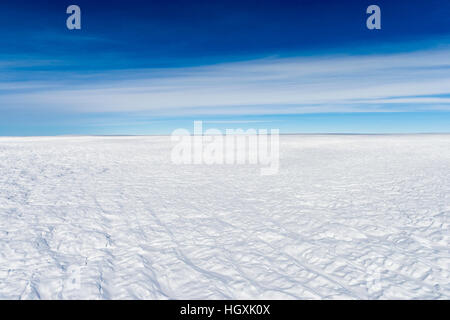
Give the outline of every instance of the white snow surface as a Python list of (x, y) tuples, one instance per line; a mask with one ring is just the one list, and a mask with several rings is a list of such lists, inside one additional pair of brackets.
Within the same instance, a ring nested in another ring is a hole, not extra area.
[(341, 135), (280, 136), (280, 169), (277, 175), (260, 176), (260, 167), (251, 165), (175, 165), (170, 162), (171, 137), (63, 137), (0, 138), (0, 299), (349, 299), (450, 299), (449, 217), (450, 213), (450, 135), (385, 135), (363, 136)]

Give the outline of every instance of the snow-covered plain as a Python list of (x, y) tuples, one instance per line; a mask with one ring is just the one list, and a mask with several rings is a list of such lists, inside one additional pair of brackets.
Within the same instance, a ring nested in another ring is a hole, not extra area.
[(450, 298), (449, 218), (450, 214), (450, 135), (350, 136), (324, 136), (280, 136), (280, 169), (278, 175), (260, 176), (260, 167), (247, 165), (175, 165), (170, 162), (171, 137), (90, 137), (0, 138), (0, 299), (204, 299), (279, 299), (327, 299), (348, 298), (369, 299)]

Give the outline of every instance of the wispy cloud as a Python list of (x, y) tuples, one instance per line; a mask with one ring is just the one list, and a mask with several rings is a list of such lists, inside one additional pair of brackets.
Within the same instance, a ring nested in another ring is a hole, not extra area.
[(445, 95), (450, 93), (450, 49), (437, 50), (385, 55), (335, 56), (288, 58), (283, 59), (271, 58), (259, 60), (188, 68), (130, 70), (113, 71), (91, 74), (66, 73), (58, 71), (42, 74), (40, 81), (10, 80), (0, 78), (0, 109), (60, 110), (85, 113), (96, 112), (151, 112), (155, 115), (213, 114), (256, 114), (330, 112), (407, 111), (445, 109), (450, 107), (450, 99)]

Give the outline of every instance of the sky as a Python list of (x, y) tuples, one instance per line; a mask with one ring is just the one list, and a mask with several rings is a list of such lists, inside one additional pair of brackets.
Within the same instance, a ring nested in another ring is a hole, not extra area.
[[(290, 1), (176, 0), (152, 1), (17, 0), (0, 2), (0, 135), (9, 136), (87, 134), (169, 134), (177, 128), (193, 129), (193, 120), (203, 120), (206, 128), (277, 128), (282, 133), (417, 133), (450, 132), (450, 2), (432, 0), (360, 1)], [(66, 8), (73, 3), (81, 7), (81, 30), (69, 30), (66, 26)], [(377, 4), (381, 10), (381, 30), (369, 30), (366, 26), (367, 6)]]

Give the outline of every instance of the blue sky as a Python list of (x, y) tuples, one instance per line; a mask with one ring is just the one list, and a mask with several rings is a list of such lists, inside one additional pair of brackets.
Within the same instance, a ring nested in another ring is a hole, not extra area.
[[(0, 135), (119, 134), (167, 134), (179, 127), (192, 128), (192, 120), (206, 120), (206, 127), (229, 128), (279, 128), (282, 133), (369, 133), (450, 132), (450, 1), (243, 1), (134, 1), (71, 1), (15, 0), (0, 3)], [(66, 7), (71, 4), (80, 5), (82, 12), (82, 30), (66, 29)], [(366, 29), (366, 7), (375, 3), (381, 8), (382, 30)]]

